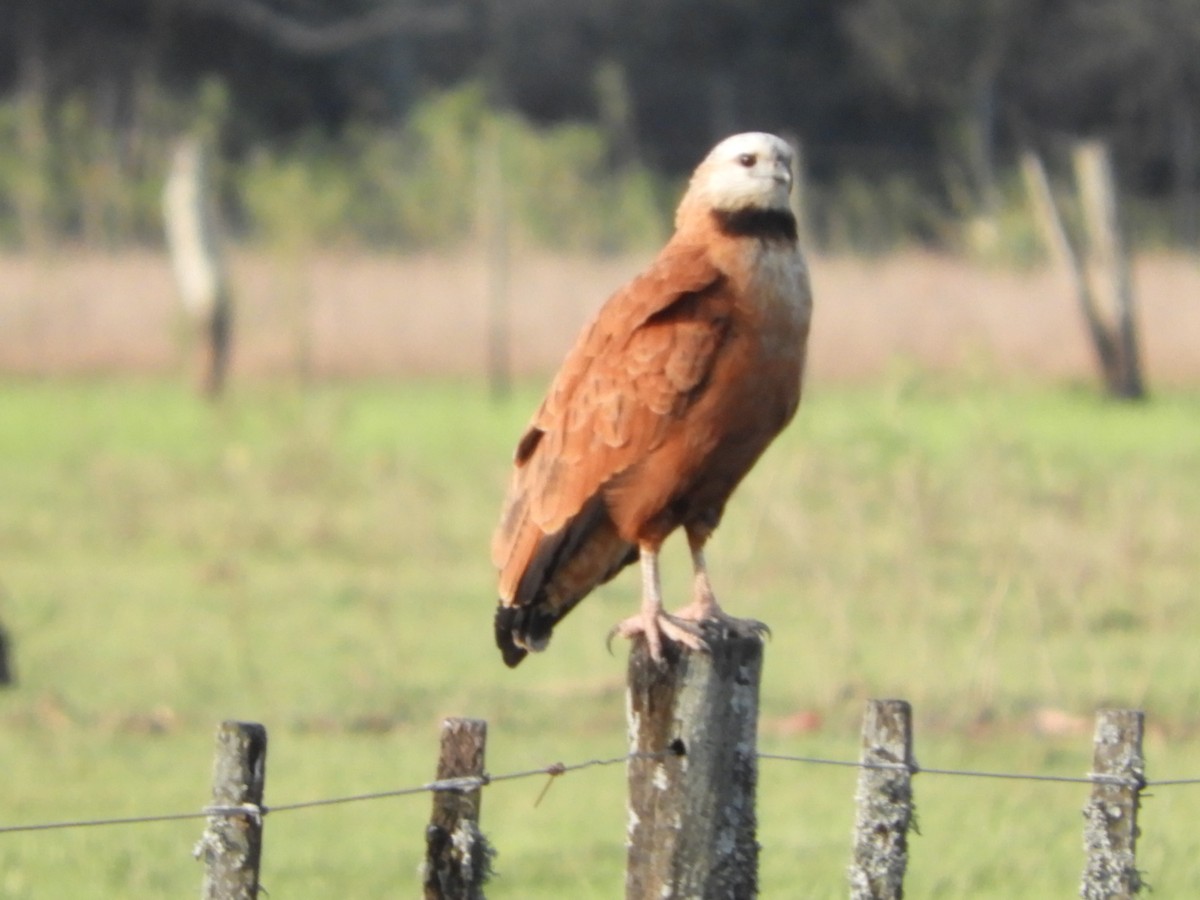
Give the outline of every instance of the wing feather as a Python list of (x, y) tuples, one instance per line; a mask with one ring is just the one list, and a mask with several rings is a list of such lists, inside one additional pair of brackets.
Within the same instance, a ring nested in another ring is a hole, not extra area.
[[(644, 457), (686, 407), (691, 393), (703, 382), (719, 347), (726, 321), (698, 302), (722, 281), (722, 274), (699, 245), (668, 246), (650, 268), (609, 300), (573, 347), (519, 443), (505, 510), (493, 540), (493, 561), (501, 569), (500, 590), (502, 602), (520, 604), (535, 599), (526, 574), (535, 558), (546, 558), (548, 546), (572, 531), (572, 552), (584, 553), (588, 538), (569, 526), (585, 510), (594, 510), (596, 499), (610, 482)], [(606, 573), (579, 570), (600, 567), (607, 555), (598, 552), (596, 567), (558, 565), (581, 583), (561, 586), (563, 596), (590, 590)], [(548, 555), (561, 564), (567, 555), (556, 550)], [(555, 566), (548, 566), (545, 576), (553, 579)]]

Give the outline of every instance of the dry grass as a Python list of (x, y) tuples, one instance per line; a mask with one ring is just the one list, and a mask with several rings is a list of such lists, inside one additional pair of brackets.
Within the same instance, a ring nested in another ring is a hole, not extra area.
[[(479, 256), (385, 256), (328, 252), (301, 258), (242, 253), (233, 262), (238, 315), (234, 377), (289, 373), (303, 366), (316, 375), (477, 374), (483, 369), (487, 327), (486, 272)], [(1091, 378), (1092, 365), (1081, 321), (1065, 280), (1048, 270), (1020, 271), (981, 267), (948, 257), (910, 253), (879, 259), (817, 258), (812, 265), (818, 305), (811, 360), (814, 379), (853, 380), (873, 378), (902, 359), (939, 371), (966, 368), (1053, 378)], [(0, 371), (29, 373), (164, 372), (176, 365), (176, 303), (165, 258), (147, 251), (112, 255), (72, 250), (48, 259), (0, 257)], [(518, 370), (541, 373), (553, 368), (589, 312), (645, 262), (645, 258), (573, 258), (527, 255), (513, 261), (510, 274), (513, 347)], [(1150, 383), (1187, 384), (1200, 379), (1200, 265), (1194, 257), (1160, 255), (1140, 258), (1134, 272)]]

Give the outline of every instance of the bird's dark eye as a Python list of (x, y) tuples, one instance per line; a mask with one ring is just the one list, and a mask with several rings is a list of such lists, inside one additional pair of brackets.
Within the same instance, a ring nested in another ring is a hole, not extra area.
[(756, 155), (752, 153), (744, 153), (739, 155), (737, 159), (738, 163), (747, 168), (754, 166), (756, 162)]

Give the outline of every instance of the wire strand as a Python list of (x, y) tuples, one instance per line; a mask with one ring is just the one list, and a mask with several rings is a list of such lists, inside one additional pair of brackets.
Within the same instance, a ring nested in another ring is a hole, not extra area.
[[(496, 775), (488, 774), (441, 779), (410, 787), (256, 807), (251, 804), (236, 806), (208, 806), (199, 811), (150, 815), (69, 820), (24, 824), (0, 825), (0, 834), (168, 822), (237, 815), (261, 817), (271, 813), (287, 812), (443, 791), (474, 791), (495, 783), (549, 775), (551, 782), (561, 775), (596, 767), (606, 767), (642, 759), (663, 759), (684, 754), (674, 746), (663, 751), (631, 753), (614, 757), (590, 759), (570, 764), (554, 763), (541, 767)], [(771, 753), (757, 753), (758, 760), (861, 769), (905, 771), (912, 775), (923, 775), (1076, 784), (1108, 784), (1139, 789), (1200, 785), (1200, 777), (1186, 777), (1145, 781), (1095, 773), (1078, 776), (1004, 772), (912, 766), (901, 763), (879, 763)]]
[(1077, 784), (1106, 784), (1143, 787), (1200, 783), (1200, 779), (1185, 779), (1144, 781), (1099, 773), (1091, 773), (1081, 776), (1055, 775), (1035, 773), (1013, 773), (960, 769), (925, 767), (916, 764), (852, 761), (767, 753), (758, 753), (760, 759), (819, 765), (825, 765), (865, 769), (906, 771), (913, 775), (917, 774), (972, 778), (995, 779), (1035, 782), (1051, 782)]
[(251, 804), (236, 806), (209, 806), (200, 811), (139, 816), (98, 818), (11, 825), (0, 825), (0, 834), (92, 827), (140, 824), (208, 818), (214, 816), (248, 815), (261, 817), (270, 814), (443, 791), (473, 791), (494, 783), (546, 775), (554, 777), (589, 768), (615, 765), (638, 759), (656, 759), (679, 755), (673, 748), (658, 752), (643, 752), (608, 758), (597, 758), (571, 764), (555, 763), (543, 767), (495, 775), (467, 776), (436, 780), (418, 786), (256, 807)]
[(0, 834), (9, 833), (44, 831), (60, 829), (138, 824), (207, 818), (210, 814), (206, 811), (123, 817), (113, 817), (14, 825), (0, 825)]

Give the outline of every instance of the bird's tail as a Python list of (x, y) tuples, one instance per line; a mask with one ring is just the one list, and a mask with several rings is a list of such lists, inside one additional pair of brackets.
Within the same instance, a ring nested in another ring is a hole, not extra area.
[(542, 649), (548, 641), (554, 626), (561, 617), (545, 606), (508, 606), (501, 603), (497, 608), (494, 622), (496, 643), (501, 652), (504, 663), (511, 668), (515, 667), (527, 656), (531, 649)]
[(611, 579), (623, 568), (636, 560), (638, 552), (636, 547), (622, 544), (614, 561), (606, 568), (601, 570), (572, 593), (552, 603), (547, 601), (544, 589), (526, 604), (508, 605), (500, 601), (494, 617), (495, 640), (506, 665), (511, 668), (517, 666), (529, 653), (543, 651), (548, 644), (554, 628), (595, 586)]
[(624, 567), (637, 560), (637, 547), (621, 539), (608, 515), (601, 496), (597, 495), (559, 531), (538, 541), (529, 559), (525, 562), (510, 601), (501, 600), (495, 616), (495, 638), (505, 663), (514, 668), (529, 652), (545, 650), (555, 626), (596, 586), (612, 578)]

